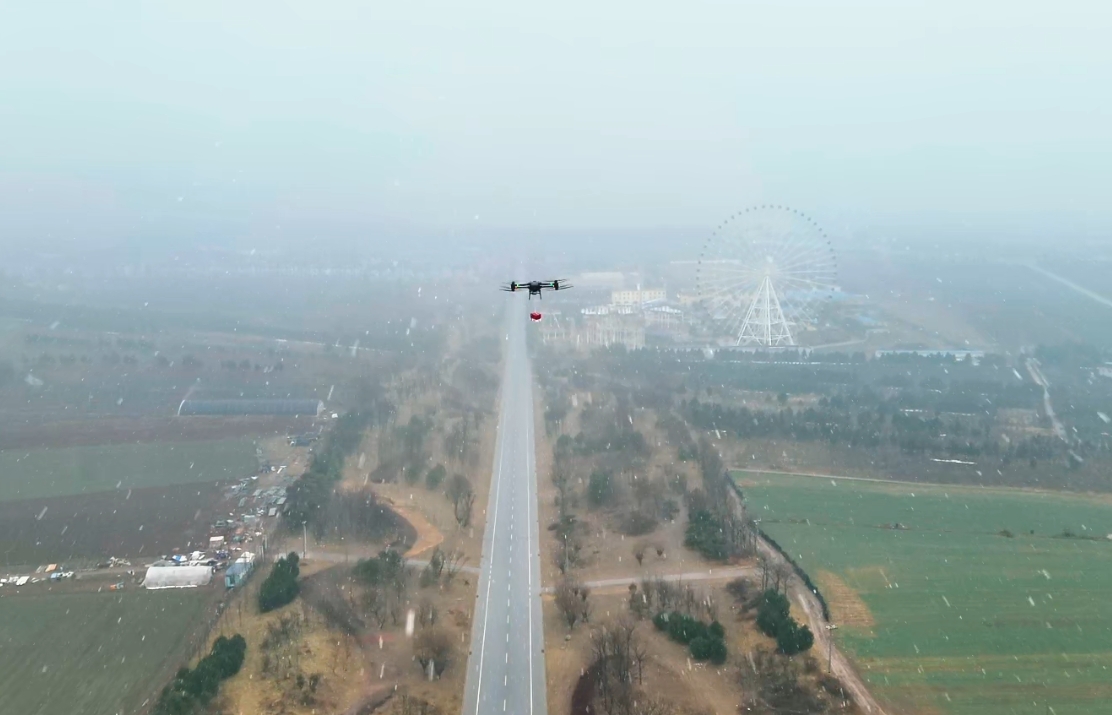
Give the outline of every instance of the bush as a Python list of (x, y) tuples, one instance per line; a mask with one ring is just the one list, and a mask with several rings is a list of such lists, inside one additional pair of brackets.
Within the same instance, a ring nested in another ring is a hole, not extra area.
[(438, 464), (430, 469), (426, 476), (426, 485), (429, 490), (437, 490), (446, 477), (446, 469), (442, 464)]
[(398, 581), (404, 572), (405, 564), (403, 557), (391, 548), (380, 552), (377, 557), (358, 561), (353, 570), (353, 576), (364, 585), (373, 586), (381, 586)]
[(808, 626), (804, 625), (800, 626), (793, 620), (789, 620), (777, 635), (777, 642), (778, 650), (785, 655), (790, 656), (809, 650), (813, 646), (814, 640), (813, 635)]
[(715, 621), (708, 625), (692, 617), (677, 611), (658, 613), (653, 619), (654, 626), (660, 631), (667, 633), (670, 639), (681, 644), (688, 645), (692, 658), (698, 661), (710, 661), (716, 664), (724, 663), (727, 656), (727, 648), (725, 642), (725, 631), (721, 624)]
[(707, 628), (705, 624), (689, 616), (674, 611), (669, 619), (668, 635), (671, 639), (682, 644), (688, 644), (695, 639), (703, 637), (707, 634)]
[(790, 620), (790, 607), (787, 597), (783, 594), (769, 588), (761, 595), (758, 605), (758, 612), (756, 623), (759, 629), (767, 636), (774, 637), (779, 633), (785, 621)]
[(260, 588), (258, 599), (260, 611), (265, 613), (288, 604), (296, 598), (299, 592), (298, 576), (299, 572), (299, 558), (296, 552), (291, 552), (286, 557), (280, 558), (265, 580)]
[(411, 485), (415, 485), (420, 481), (422, 474), (421, 466), (411, 464), (404, 467), (403, 472), (403, 476), (407, 484)]
[(723, 524), (710, 512), (706, 510), (698, 510), (691, 513), (685, 535), (685, 546), (698, 552), (708, 559), (720, 561), (725, 561), (730, 553)]
[(592, 506), (597, 507), (607, 505), (612, 501), (614, 494), (613, 480), (609, 472), (595, 471), (589, 476), (588, 493), (588, 501)]
[(724, 640), (720, 638), (716, 638), (709, 636), (701, 637), (692, 640), (689, 647), (692, 658), (697, 661), (710, 661), (715, 664), (720, 665), (725, 662), (727, 655), (727, 649)]
[(775, 638), (780, 652), (789, 656), (808, 650), (813, 646), (814, 640), (813, 635), (808, 626), (798, 624), (790, 615), (790, 605), (785, 595), (771, 589), (764, 592), (760, 598), (756, 622), (758, 627), (765, 635)]

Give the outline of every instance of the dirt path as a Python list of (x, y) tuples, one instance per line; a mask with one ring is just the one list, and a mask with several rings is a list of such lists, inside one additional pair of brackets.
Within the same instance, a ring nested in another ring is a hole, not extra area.
[[(723, 581), (745, 576), (753, 576), (757, 574), (756, 566), (741, 566), (739, 567), (729, 567), (704, 571), (662, 575), (656, 574), (645, 574), (644, 576), (596, 580), (584, 582), (583, 585), (600, 592), (613, 588), (627, 589), (630, 584), (636, 584), (647, 578), (654, 578), (658, 577), (668, 582), (683, 581)], [(553, 587), (543, 587), (542, 593), (553, 593)]]
[(415, 530), (417, 534), (417, 540), (404, 555), (408, 560), (429, 551), (444, 542), (444, 535), (428, 521), (423, 514), (415, 510), (395, 504), (391, 501), (389, 505), (398, 515), (409, 523)]
[[(816, 656), (827, 655), (832, 673), (840, 680), (852, 696), (856, 704), (865, 712), (874, 715), (888, 715), (871, 693), (849, 660), (838, 648), (834, 647), (833, 639), (822, 616), (822, 609), (815, 594), (806, 586), (792, 569), (788, 589), (790, 594), (806, 614), (809, 626), (814, 636), (815, 642), (813, 650)], [(762, 538), (758, 542), (761, 553), (772, 562), (790, 567), (779, 552)]]

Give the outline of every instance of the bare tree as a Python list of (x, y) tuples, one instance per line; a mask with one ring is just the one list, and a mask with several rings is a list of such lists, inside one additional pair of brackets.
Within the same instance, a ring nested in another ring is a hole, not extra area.
[(379, 628), (384, 628), (390, 616), (390, 610), (388, 600), (383, 589), (372, 587), (365, 592), (363, 602), (366, 612)]
[(417, 622), (422, 626), (434, 626), (438, 619), (438, 611), (435, 605), (428, 599), (423, 599), (419, 602), (416, 615)]
[(623, 715), (633, 712), (635, 699), (634, 676), (636, 662), (634, 654), (637, 649), (636, 622), (622, 617), (592, 632), (592, 653), (596, 677), (597, 692), (604, 711), (611, 715)]
[(394, 700), (393, 715), (440, 715), (439, 709), (428, 701), (412, 695), (405, 691), (401, 691)]
[(475, 495), (468, 484), (468, 490), (461, 494), (454, 502), (454, 515), (460, 528), (465, 528), (469, 526), (471, 522), (473, 504), (475, 500)]
[(414, 641), (414, 656), (423, 669), (428, 669), (431, 663), (435, 675), (439, 678), (451, 663), (454, 651), (453, 638), (445, 629), (436, 626), (421, 629)]
[(774, 569), (773, 562), (763, 553), (758, 555), (757, 559), (761, 580), (761, 591), (762, 593), (768, 589), (772, 581), (772, 573)]
[(462, 568), (465, 558), (461, 550), (456, 549), (446, 554), (444, 558), (443, 570), (445, 586), (451, 584)]
[(567, 623), (570, 631), (579, 622), (588, 620), (590, 611), (589, 590), (570, 577), (564, 577), (557, 585), (555, 591), (555, 604)]
[(772, 568), (772, 576), (775, 590), (781, 593), (785, 591), (793, 573), (791, 567), (786, 563), (782, 561), (776, 561)]
[(742, 705), (760, 712), (774, 713), (779, 712), (821, 713), (828, 712), (829, 704), (821, 694), (810, 687), (800, 664), (794, 660), (766, 650), (758, 650), (751, 653), (747, 663), (737, 670), (744, 695)]

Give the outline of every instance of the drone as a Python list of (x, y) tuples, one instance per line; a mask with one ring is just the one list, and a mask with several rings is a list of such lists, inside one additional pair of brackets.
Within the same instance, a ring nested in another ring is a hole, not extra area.
[[(508, 292), (516, 292), (520, 290), (524, 290), (528, 292), (529, 300), (535, 294), (539, 299), (542, 298), (542, 291), (546, 289), (556, 291), (569, 289), (573, 286), (565, 280), (557, 279), (549, 281), (536, 281), (522, 282), (512, 281), (501, 286), (501, 290)], [(540, 322), (543, 316), (539, 311), (532, 311), (529, 315), (532, 322)]]
[(527, 290), (529, 298), (536, 294), (540, 298), (543, 290), (547, 289), (556, 291), (569, 289), (574, 286), (564, 280), (557, 279), (549, 281), (538, 281), (520, 282), (512, 281), (502, 286), (501, 290), (509, 292), (516, 292), (520, 290)]

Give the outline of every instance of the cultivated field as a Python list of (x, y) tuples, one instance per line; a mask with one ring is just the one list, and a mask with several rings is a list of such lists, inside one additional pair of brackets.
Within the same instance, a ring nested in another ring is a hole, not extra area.
[(129, 715), (140, 712), (145, 701), (156, 695), (150, 684), (168, 676), (190, 656), (192, 633), (202, 625), (207, 626), (206, 611), (212, 600), (211, 589), (144, 592), (54, 594), (48, 598), (9, 595), (0, 597), (0, 623), (4, 624), (0, 639), (0, 691), (3, 695), (2, 712), (59, 715), (82, 713), (89, 715)]
[(830, 602), (839, 637), (877, 696), (891, 703), (893, 712), (1001, 713), (1046, 712), (1048, 704), (1056, 714), (1112, 712), (1111, 656), (1107, 635), (1112, 625), (1112, 608), (1106, 596), (1112, 586), (1112, 544), (1104, 536), (1112, 531), (1112, 502), (1108, 498), (968, 487), (915, 485), (738, 472), (752, 515), (815, 579)]
[(98, 492), (208, 482), (239, 478), (254, 473), (258, 468), (252, 439), (237, 439), (196, 442), (102, 445), (36, 450), (7, 450), (0, 452), (0, 501), (87, 494)]
[(160, 488), (105, 491), (89, 494), (4, 502), (0, 502), (0, 567), (33, 566), (54, 562), (74, 566), (91, 565), (112, 556), (152, 560), (176, 548), (203, 545), (208, 535), (208, 522), (201, 517), (213, 512), (223, 493), (210, 484), (186, 484)]

